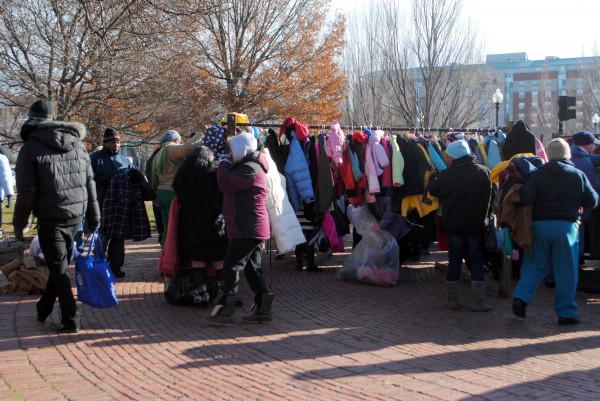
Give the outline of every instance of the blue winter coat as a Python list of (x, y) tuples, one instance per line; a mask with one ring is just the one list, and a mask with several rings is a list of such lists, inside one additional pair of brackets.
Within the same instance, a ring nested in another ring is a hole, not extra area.
[(290, 143), (290, 149), (287, 161), (285, 165), (285, 171), (290, 201), (295, 211), (302, 210), (302, 200), (306, 203), (311, 203), (315, 201), (315, 197), (308, 165), (306, 158), (302, 149), (297, 139), (294, 131), (292, 131), (292, 139)]
[(112, 154), (105, 148), (102, 149), (91, 154), (90, 157), (91, 164), (94, 174), (94, 179), (96, 183), (98, 201), (101, 211), (103, 206), (103, 202), (111, 181), (116, 176), (127, 171), (132, 167), (132, 164), (122, 153)]
[(595, 171), (596, 167), (600, 166), (600, 154), (593, 154), (591, 155), (583, 149), (576, 145), (571, 145), (571, 160), (577, 169), (581, 170), (586, 176), (592, 185), (592, 186), (596, 192), (600, 193), (600, 181), (597, 177)]

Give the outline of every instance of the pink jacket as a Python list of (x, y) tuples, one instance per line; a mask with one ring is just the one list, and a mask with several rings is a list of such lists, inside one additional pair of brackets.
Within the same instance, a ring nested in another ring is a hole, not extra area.
[(383, 131), (377, 130), (372, 132), (367, 144), (365, 159), (365, 167), (369, 189), (369, 193), (374, 194), (380, 192), (380, 187), (378, 177), (383, 174), (383, 168), (389, 166), (389, 160), (383, 147), (380, 142), (380, 141), (383, 136)]
[(170, 207), (167, 232), (165, 241), (157, 267), (158, 272), (163, 274), (169, 278), (174, 278), (177, 272), (179, 265), (178, 238), (178, 224), (179, 222), (181, 205), (178, 196), (175, 196)]
[(326, 154), (334, 163), (338, 167), (343, 164), (343, 148), (345, 141), (345, 135), (338, 121), (334, 121), (331, 126), (330, 133), (326, 143)]
[[(391, 161), (388, 165), (383, 167), (382, 182), (382, 188), (392, 188), (392, 165)], [(382, 147), (383, 147), (387, 157), (389, 161), (393, 160), (392, 159), (388, 142), (388, 138), (384, 136), (381, 140)]]

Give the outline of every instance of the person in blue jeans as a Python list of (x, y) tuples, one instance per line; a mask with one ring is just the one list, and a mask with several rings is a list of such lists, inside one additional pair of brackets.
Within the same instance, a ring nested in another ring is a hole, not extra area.
[(468, 260), (471, 272), (471, 284), (473, 296), (472, 310), (476, 312), (492, 311), (492, 307), (485, 302), (485, 277), (484, 260), (485, 252), (484, 243), (485, 221), (489, 211), (492, 197), (492, 183), (490, 177), (490, 170), (477, 162), (475, 157), (471, 153), (468, 143), (463, 140), (458, 140), (448, 145), (446, 151), (447, 169), (432, 175), (429, 182), (428, 189), (431, 195), (439, 198), (442, 212), (441, 225), (447, 234), (448, 248), (447, 294), (449, 308), (455, 310), (461, 307), (458, 298), (459, 279), (463, 258)]
[(521, 205), (532, 205), (532, 249), (524, 253), (521, 268), (521, 274), (514, 291), (512, 309), (516, 316), (525, 318), (527, 305), (530, 304), (540, 284), (546, 276), (550, 268), (553, 272), (556, 284), (555, 298), (554, 302), (559, 324), (576, 324), (580, 322), (577, 312), (578, 305), (575, 299), (578, 277), (578, 250), (580, 217), (584, 210), (594, 208), (598, 203), (598, 195), (583, 172), (577, 169), (570, 160), (571, 154), (569, 145), (563, 139), (557, 138), (549, 142), (546, 149), (549, 162), (534, 171), (527, 179), (520, 191)]

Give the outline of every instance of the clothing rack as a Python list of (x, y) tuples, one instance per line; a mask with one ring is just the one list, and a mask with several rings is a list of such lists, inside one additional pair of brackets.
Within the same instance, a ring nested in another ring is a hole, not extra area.
[[(371, 130), (399, 131), (419, 133), (434, 132), (457, 132), (472, 133), (489, 132), (491, 133), (497, 130), (493, 128), (488, 129), (466, 128), (455, 129), (447, 128), (436, 128), (414, 127), (373, 126), (369, 126), (351, 125), (349, 126), (340, 126), (341, 129), (353, 131), (365, 128)], [(283, 124), (263, 123), (236, 123), (236, 114), (229, 113), (227, 116), (228, 137), (235, 135), (235, 127), (246, 127), (275, 128), (287, 127)], [(331, 125), (307, 125), (309, 129), (323, 129), (321, 130), (331, 129)]]

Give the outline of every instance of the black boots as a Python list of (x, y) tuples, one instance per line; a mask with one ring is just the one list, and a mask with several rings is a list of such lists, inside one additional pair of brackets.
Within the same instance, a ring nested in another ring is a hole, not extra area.
[(267, 323), (272, 321), (272, 317), (271, 310), (274, 294), (268, 293), (263, 293), (260, 300), (260, 304), (255, 303), (251, 308), (252, 314), (247, 316), (243, 316), (243, 323)]
[(523, 300), (516, 298), (513, 301), (512, 308), (513, 314), (521, 318), (525, 318), (526, 317), (526, 313), (527, 305)]
[(190, 277), (194, 288), (189, 295), (191, 296), (193, 305), (201, 307), (207, 307), (209, 303), (210, 299), (210, 292), (209, 283), (206, 277), (205, 268), (203, 267), (194, 267), (190, 269)]
[(236, 306), (238, 303), (238, 298), (235, 296), (228, 296), (224, 304), (218, 303), (216, 305), (211, 312), (211, 316), (206, 319), (209, 324), (213, 326), (231, 326), (235, 323), (234, 318), (234, 314)]

